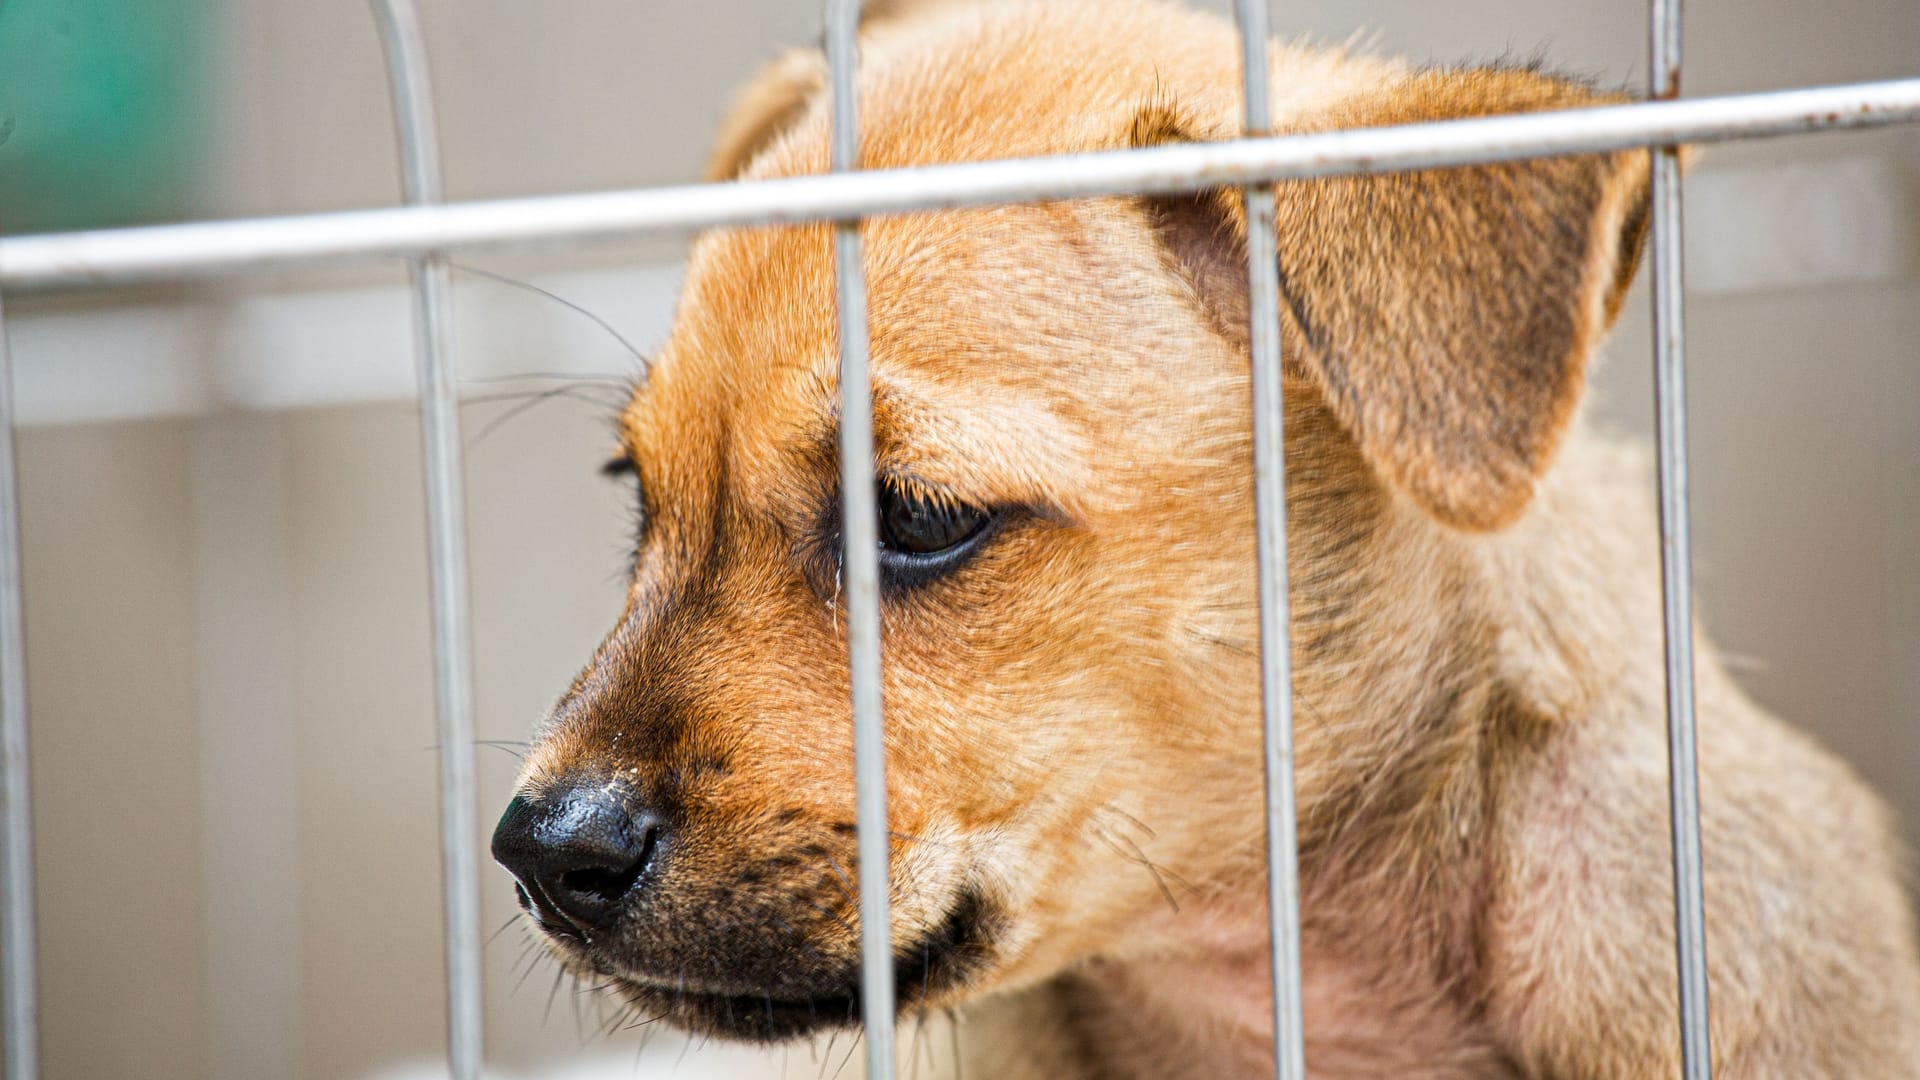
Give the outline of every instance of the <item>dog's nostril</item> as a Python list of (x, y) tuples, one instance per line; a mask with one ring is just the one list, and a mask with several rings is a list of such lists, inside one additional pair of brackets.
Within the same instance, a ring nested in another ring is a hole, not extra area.
[(658, 827), (646, 827), (640, 845), (640, 854), (631, 864), (624, 867), (589, 866), (562, 872), (557, 879), (557, 891), (577, 895), (587, 903), (616, 904), (634, 888), (649, 862), (658, 831)]
[(492, 854), (515, 876), (528, 908), (553, 930), (582, 932), (606, 927), (616, 919), (627, 896), (641, 886), (659, 844), (660, 826), (651, 815), (629, 811), (617, 794), (602, 785), (565, 790), (538, 801), (515, 798), (494, 833)]
[(607, 897), (623, 894), (631, 886), (633, 878), (637, 876), (637, 867), (628, 872), (616, 872), (600, 869), (590, 869), (571, 871), (560, 876), (559, 885), (570, 892), (592, 893)]

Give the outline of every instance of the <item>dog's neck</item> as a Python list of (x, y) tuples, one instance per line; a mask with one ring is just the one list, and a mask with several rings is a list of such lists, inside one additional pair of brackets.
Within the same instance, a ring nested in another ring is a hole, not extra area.
[[(1218, 902), (1188, 913), (1188, 949), (1128, 962), (1093, 962), (1065, 984), (1066, 1012), (1084, 1057), (1103, 1080), (1224, 1080), (1271, 1076), (1273, 1067), (1271, 975), (1264, 897)], [(1501, 1075), (1498, 1054), (1473, 1011), (1445, 976), (1422, 966), (1400, 966), (1393, 957), (1394, 950), (1348, 939), (1343, 946), (1317, 929), (1315, 920), (1303, 927), (1302, 1005), (1309, 1032), (1342, 1032), (1335, 1044), (1309, 1042), (1306, 1049), (1318, 1076)]]
[[(1477, 951), (1473, 915), (1486, 900), (1480, 834), (1502, 779), (1488, 764), (1512, 755), (1488, 754), (1490, 740), (1526, 739), (1532, 711), (1504, 685), (1497, 649), (1501, 629), (1477, 598), (1491, 583), (1476, 546), (1383, 499), (1359, 506), (1347, 499), (1353, 542), (1328, 548), (1361, 564), (1350, 572), (1296, 574), (1295, 617), (1320, 655), (1296, 672), (1303, 995), (1310, 1030), (1354, 1033), (1353, 1042), (1314, 1048), (1315, 1069), (1337, 1075), (1426, 1075), (1433, 1062), (1489, 1062), (1486, 1075), (1499, 1075), (1472, 1005)], [(1273, 1022), (1263, 833), (1238, 832), (1232, 855), (1215, 863), (1233, 869), (1205, 886), (1205, 896), (1183, 896), (1179, 911), (1156, 910), (1129, 936), (1138, 947), (1084, 966), (1063, 982), (1068, 1014), (1098, 1075), (1116, 1080), (1271, 1076)], [(1395, 558), (1425, 560), (1425, 571), (1393, 578), (1393, 590), (1355, 596), (1356, 583), (1371, 583), (1377, 543)], [(1314, 591), (1319, 581), (1336, 582), (1340, 591), (1323, 597)], [(1372, 646), (1381, 639), (1400, 643), (1391, 654)]]
[(1213, 898), (1169, 916), (1161, 927), (1161, 945), (1149, 956), (1128, 961), (1098, 960), (1073, 976), (1067, 984), (1070, 1010), (1088, 1056), (1102, 1063), (1096, 1075), (1123, 1078), (1231, 1077), (1260, 1075), (1271, 1054), (1271, 971), (1264, 899), (1242, 895)]
[[(1319, 698), (1321, 736), (1345, 733), (1337, 754), (1314, 754), (1315, 775), (1302, 775), (1301, 830), (1303, 1002), (1311, 1030), (1366, 1033), (1350, 1045), (1316, 1048), (1316, 1068), (1342, 1075), (1420, 1075), (1434, 1061), (1477, 1061), (1489, 1053), (1471, 1005), (1477, 952), (1473, 914), (1484, 901), (1485, 867), (1474, 852), (1500, 777), (1488, 773), (1487, 740), (1524, 737), (1524, 715), (1486, 669), (1482, 634), (1431, 625), (1430, 669), (1369, 681), (1373, 694)], [(1229, 859), (1238, 880), (1216, 882), (1204, 898), (1184, 898), (1180, 911), (1155, 912), (1138, 939), (1152, 943), (1124, 958), (1092, 963), (1070, 980), (1071, 1009), (1089, 1053), (1105, 1062), (1097, 1075), (1118, 1078), (1233, 1078), (1271, 1075), (1272, 1063), (1271, 967), (1262, 839), (1256, 835), (1240, 858)], [(1355, 731), (1379, 732), (1378, 746), (1356, 746)], [(1400, 928), (1387, 940), (1379, 927)], [(1369, 714), (1347, 723), (1347, 711)]]

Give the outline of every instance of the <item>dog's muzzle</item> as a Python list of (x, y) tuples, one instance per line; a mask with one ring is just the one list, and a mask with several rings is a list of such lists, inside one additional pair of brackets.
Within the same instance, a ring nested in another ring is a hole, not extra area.
[[(858, 932), (850, 885), (839, 871), (852, 830), (791, 815), (785, 827), (729, 831), (738, 848), (712, 844), (713, 831), (684, 823), (690, 809), (667, 798), (641, 799), (643, 785), (584, 776), (514, 797), (496, 827), (491, 853), (515, 877), (522, 906), (535, 921), (561, 963), (623, 996), (634, 1009), (692, 1032), (771, 1042), (860, 1021)], [(896, 1009), (910, 1009), (958, 987), (989, 963), (1000, 917), (980, 890), (968, 887), (947, 898), (930, 924), (898, 940), (895, 950)]]

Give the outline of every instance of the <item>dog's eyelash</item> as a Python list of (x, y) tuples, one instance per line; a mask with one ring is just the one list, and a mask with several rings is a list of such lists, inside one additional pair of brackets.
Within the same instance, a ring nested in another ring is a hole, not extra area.
[(635, 497), (631, 505), (632, 514), (631, 541), (627, 547), (627, 577), (631, 578), (637, 571), (640, 549), (645, 539), (648, 516), (644, 489), (641, 487), (638, 467), (632, 456), (626, 453), (619, 453), (604, 462), (597, 471), (604, 477), (629, 480), (635, 486)]

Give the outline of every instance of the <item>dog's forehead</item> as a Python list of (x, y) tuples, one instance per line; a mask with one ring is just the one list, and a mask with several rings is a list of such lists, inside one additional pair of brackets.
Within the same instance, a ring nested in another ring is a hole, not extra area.
[[(1136, 280), (1138, 290), (1167, 292), (1163, 279), (1149, 270), (1153, 254), (1141, 241), (1136, 272), (1119, 274), (1111, 249), (1093, 259), (1085, 238), (1113, 226), (1103, 215), (1056, 203), (924, 214), (872, 221), (863, 230), (872, 365), (883, 454), (927, 449), (944, 431), (991, 426), (1047, 445), (1124, 375), (1110, 348), (1092, 347), (1115, 326), (1140, 317), (1118, 280)], [(838, 334), (831, 232), (822, 226), (727, 231), (706, 236), (696, 245), (669, 340), (622, 417), (622, 436), (644, 463), (740, 448), (790, 455), (831, 441), (838, 408)]]
[[(1134, 145), (1134, 122), (1144, 112), (1173, 107), (1185, 115), (1220, 118), (1232, 129), (1241, 115), (1239, 37), (1231, 23), (1174, 5), (1117, 6), (1055, 2), (999, 5), (958, 5), (898, 24), (883, 22), (862, 34), (857, 93), (860, 112), (860, 168), (879, 169), (1112, 150)], [(1270, 88), (1276, 129), (1406, 73), (1401, 61), (1302, 42), (1270, 46)], [(830, 95), (818, 91), (790, 117), (739, 174), (747, 180), (818, 174), (829, 170), (831, 131)]]
[[(1000, 411), (1035, 433), (1138, 397), (1141, 380), (1168, 377), (1153, 357), (1182, 354), (1170, 345), (1198, 323), (1133, 204), (1124, 197), (887, 216), (862, 225), (875, 385), (923, 406), (964, 397), (968, 413)], [(1126, 17), (1180, 22), (1130, 39), (1168, 43), (1150, 53), (1128, 52), (1107, 39), (1095, 5), (1038, 5), (992, 20), (963, 10), (895, 30), (883, 26), (862, 41), (862, 167), (878, 168), (1116, 148), (1127, 143), (1134, 115), (1171, 92), (1202, 112), (1238, 109), (1213, 76), (1220, 63), (1238, 56), (1231, 29), (1170, 7), (1133, 11)], [(716, 230), (695, 244), (673, 332), (623, 420), (623, 439), (643, 459), (676, 458), (689, 478), (721, 465), (714, 456), (730, 445), (781, 453), (831, 434), (836, 410), (838, 346), (832, 230), (819, 226)], [(1332, 52), (1288, 50), (1274, 80), (1281, 114), (1381, 77), (1383, 66)], [(829, 124), (825, 99), (815, 100), (742, 174), (748, 180), (826, 172)], [(1035, 39), (1058, 46), (1035, 51)]]

